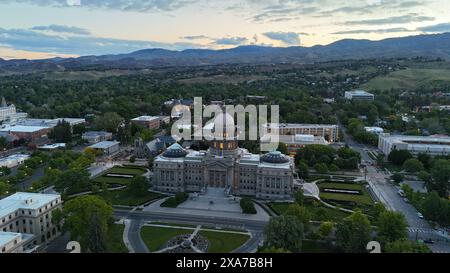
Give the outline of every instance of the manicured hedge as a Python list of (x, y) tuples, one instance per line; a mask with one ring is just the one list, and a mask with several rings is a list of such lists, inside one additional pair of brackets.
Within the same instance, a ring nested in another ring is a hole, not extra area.
[(255, 206), (251, 199), (247, 197), (245, 197), (240, 200), (240, 205), (244, 214), (256, 214), (257, 212), (255, 208)]

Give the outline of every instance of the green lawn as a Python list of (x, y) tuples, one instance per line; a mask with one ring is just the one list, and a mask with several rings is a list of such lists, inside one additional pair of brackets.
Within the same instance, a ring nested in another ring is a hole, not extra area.
[(135, 196), (129, 193), (128, 189), (119, 189), (121, 190), (106, 191), (98, 193), (97, 195), (103, 198), (109, 202), (113, 205), (136, 206), (147, 202), (163, 196), (162, 194), (151, 192), (145, 192), (145, 194), (141, 196)]
[(219, 232), (209, 231), (200, 231), (200, 235), (201, 235), (208, 239), (209, 243), (210, 243), (208, 251), (210, 253), (228, 253), (232, 251), (245, 243), (250, 237), (249, 235), (230, 233)]
[(141, 235), (142, 239), (150, 251), (153, 252), (162, 249), (165, 245), (168, 240), (176, 236), (184, 234), (192, 234), (193, 230), (182, 229), (170, 228), (158, 227), (144, 226), (141, 230)]
[[(355, 202), (359, 205), (369, 205), (373, 204), (373, 201), (366, 189), (365, 185), (353, 183), (341, 183), (326, 182), (320, 183), (318, 185), (321, 191), (320, 194), (320, 198), (326, 202), (328, 200), (334, 201)], [(332, 189), (353, 190), (358, 190), (362, 194), (348, 194), (342, 193), (322, 192), (322, 189), (326, 188)]]
[(113, 224), (108, 227), (107, 242), (107, 252), (110, 253), (128, 253), (128, 250), (123, 241), (123, 239), (124, 225), (117, 224)]
[[(329, 208), (322, 205), (316, 201), (311, 201), (309, 202), (305, 202), (304, 206), (306, 207), (311, 214), (311, 220), (318, 221), (325, 221), (325, 220), (338, 222), (349, 215), (348, 213), (341, 211), (337, 209)], [(289, 203), (270, 203), (269, 206), (279, 215), (283, 214), (289, 206)]]
[(132, 178), (114, 177), (109, 177), (105, 175), (110, 174), (120, 174), (138, 176), (142, 175), (147, 171), (142, 168), (133, 168), (117, 166), (107, 170), (100, 175), (95, 178), (94, 179), (95, 182), (105, 182), (109, 184), (117, 184), (126, 185), (130, 182), (128, 181)]

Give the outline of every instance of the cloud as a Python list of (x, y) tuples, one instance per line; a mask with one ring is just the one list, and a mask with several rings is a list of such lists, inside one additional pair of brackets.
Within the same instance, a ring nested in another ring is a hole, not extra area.
[(415, 13), (410, 13), (410, 14), (399, 16), (395, 16), (383, 18), (375, 19), (370, 19), (351, 21), (347, 21), (342, 24), (345, 25), (351, 26), (355, 25), (374, 25), (395, 24), (399, 24), (415, 22), (432, 21), (436, 20), (435, 19), (434, 17), (425, 16), (421, 16)]
[(247, 43), (248, 39), (244, 37), (223, 37), (225, 38), (221, 38), (215, 39), (213, 43), (217, 45), (242, 45), (246, 43)]
[(186, 36), (180, 37), (180, 39), (189, 40), (197, 40), (208, 39), (212, 39), (208, 36), (202, 35), (194, 35), (190, 36)]
[(49, 33), (31, 29), (8, 29), (0, 28), (0, 46), (7, 47), (17, 50), (22, 50), (40, 52), (66, 54), (85, 55), (116, 54), (123, 53), (150, 48), (162, 48), (174, 50), (181, 50), (191, 48), (199, 48), (204, 46), (192, 43), (167, 43), (152, 41), (131, 40), (110, 38), (97, 37), (93, 35), (68, 35), (62, 36), (57, 33)]
[(450, 23), (441, 23), (439, 24), (433, 25), (421, 27), (417, 28), (418, 31), (430, 33), (435, 33), (450, 32)]
[(36, 26), (32, 28), (32, 30), (49, 31), (59, 33), (75, 34), (80, 35), (89, 35), (91, 34), (89, 30), (77, 27), (71, 26), (60, 25), (52, 24), (53, 25), (43, 26)]
[(344, 31), (340, 31), (331, 33), (332, 34), (338, 35), (359, 34), (368, 34), (372, 33), (381, 34), (391, 33), (404, 32), (413, 32), (416, 30), (411, 30), (404, 28), (399, 27), (399, 28), (378, 29), (360, 29)]
[(272, 40), (278, 41), (282, 42), (287, 45), (299, 45), (300, 43), (300, 35), (299, 33), (291, 32), (265, 32), (267, 33), (263, 33), (263, 35)]
[(3, 0), (3, 2), (10, 3), (24, 3), (41, 6), (60, 7), (74, 7), (78, 8), (82, 7), (89, 8), (94, 8), (118, 10), (126, 11), (145, 12), (154, 10), (167, 11), (175, 10), (195, 2), (194, 0)]

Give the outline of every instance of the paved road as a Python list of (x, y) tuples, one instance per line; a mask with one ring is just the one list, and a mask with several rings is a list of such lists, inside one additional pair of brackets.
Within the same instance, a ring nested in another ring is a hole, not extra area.
[(368, 154), (368, 151), (374, 151), (376, 149), (357, 143), (345, 132), (345, 128), (343, 128), (344, 139), (347, 145), (353, 149), (360, 152), (362, 160), (369, 163), (366, 168), (367, 180), (374, 192), (383, 204), (389, 209), (394, 211), (398, 211), (404, 214), (409, 226), (409, 237), (414, 240), (419, 239), (423, 240), (432, 238), (436, 243), (428, 246), (435, 252), (450, 252), (450, 244), (446, 238), (431, 228), (431, 227), (427, 221), (418, 217), (418, 211), (409, 203), (405, 202), (403, 198), (398, 193), (399, 189), (389, 182), (390, 176), (391, 174), (379, 169), (373, 165), (374, 161)]
[(218, 226), (234, 228), (241, 228), (249, 230), (252, 235), (252, 238), (242, 246), (235, 251), (245, 253), (254, 251), (262, 241), (263, 237), (263, 230), (267, 223), (266, 221), (249, 220), (218, 217), (178, 214), (168, 214), (159, 212), (143, 211), (135, 211), (133, 212), (121, 210), (116, 210), (113, 215), (119, 218), (126, 218), (130, 220), (130, 227), (128, 235), (129, 240), (134, 250), (138, 253), (147, 253), (148, 249), (144, 245), (140, 236), (140, 229), (144, 223), (144, 222), (157, 220), (165, 222), (172, 222), (199, 225)]

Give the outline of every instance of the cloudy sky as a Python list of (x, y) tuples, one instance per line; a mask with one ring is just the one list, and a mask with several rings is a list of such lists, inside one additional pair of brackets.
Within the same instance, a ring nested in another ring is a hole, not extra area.
[(146, 48), (163, 48), (175, 50), (181, 50), (189, 48), (206, 48), (219, 49), (245, 45), (286, 46), (309, 46), (328, 43), (347, 38), (379, 40), (385, 38), (430, 33), (450, 32), (450, 0), (271, 0), (0, 0), (0, 58), (42, 58), (58, 56), (74, 56), (125, 53)]

